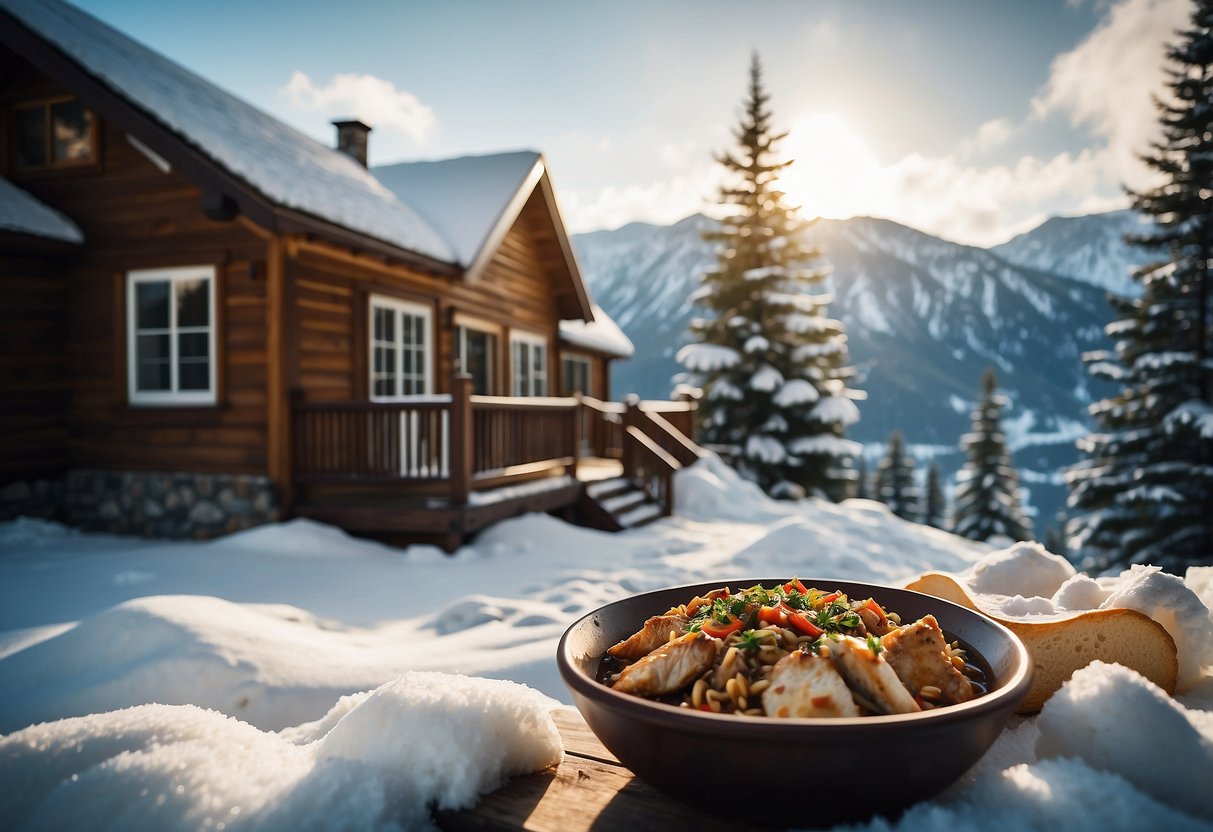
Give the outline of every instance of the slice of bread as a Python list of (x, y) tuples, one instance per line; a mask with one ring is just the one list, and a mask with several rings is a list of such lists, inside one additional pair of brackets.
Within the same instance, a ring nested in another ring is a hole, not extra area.
[(947, 600), (984, 614), (1007, 627), (1023, 641), (1035, 664), (1031, 689), (1020, 706), (1019, 713), (1034, 713), (1077, 670), (1096, 660), (1120, 664), (1135, 670), (1171, 694), (1176, 686), (1178, 664), (1174, 640), (1161, 624), (1140, 612), (1128, 609), (1105, 609), (1068, 613), (1053, 617), (1012, 618), (985, 610), (962, 583), (946, 573), (928, 572), (908, 584), (907, 588)]

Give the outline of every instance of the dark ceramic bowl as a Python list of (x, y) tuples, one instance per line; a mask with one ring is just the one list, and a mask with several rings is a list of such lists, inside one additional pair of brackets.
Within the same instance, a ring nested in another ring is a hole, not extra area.
[(1032, 665), (1025, 647), (1012, 632), (983, 615), (940, 599), (908, 590), (854, 582), (800, 578), (808, 586), (842, 591), (852, 598), (870, 597), (908, 622), (933, 613), (950, 640), (958, 638), (982, 658), (992, 673), (989, 692), (967, 703), (914, 714), (830, 719), (779, 719), (707, 713), (664, 704), (617, 692), (594, 679), (605, 650), (640, 629), (646, 619), (717, 587), (774, 586), (790, 578), (711, 582), (650, 592), (611, 603), (581, 618), (568, 629), (558, 645), (557, 663), (577, 707), (599, 740), (641, 779), (662, 792), (708, 811), (771, 823), (814, 826), (866, 819), (874, 814), (892, 816), (916, 802), (931, 798), (957, 779), (986, 752), (1030, 687)]

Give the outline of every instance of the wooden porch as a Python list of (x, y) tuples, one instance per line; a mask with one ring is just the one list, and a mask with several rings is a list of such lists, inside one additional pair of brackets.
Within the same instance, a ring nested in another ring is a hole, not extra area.
[(673, 473), (698, 459), (702, 452), (693, 441), (694, 404), (678, 402), (604, 402), (587, 396), (520, 398), (472, 395), (471, 376), (457, 375), (451, 380), (452, 393), (393, 402), (341, 401), (295, 401), (292, 406), (293, 514), (336, 525), (355, 533), (399, 539), (432, 539), (451, 552), (469, 535), (508, 517), (531, 511), (565, 511), (570, 520), (613, 531), (672, 513)]

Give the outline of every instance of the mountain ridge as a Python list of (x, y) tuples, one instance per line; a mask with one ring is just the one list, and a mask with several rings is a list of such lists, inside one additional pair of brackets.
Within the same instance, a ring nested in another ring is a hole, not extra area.
[[(992, 365), (1011, 404), (1005, 415), (1007, 431), (1043, 516), (1051, 517), (1063, 497), (1057, 468), (1076, 458), (1072, 440), (1087, 431), (1086, 405), (1106, 392), (1087, 376), (1080, 353), (1110, 346), (1102, 328), (1111, 318), (1104, 285), (1014, 261), (1049, 247), (1032, 244), (1031, 231), (1015, 246), (979, 247), (950, 242), (892, 220), (864, 217), (817, 221), (806, 233), (832, 264), (830, 314), (846, 324), (851, 355), (870, 398), (861, 405), (862, 420), (849, 433), (872, 449), (879, 448), (891, 430), (900, 429), (923, 456), (954, 446), (969, 426), (968, 410), (977, 396), (982, 371)], [(613, 369), (614, 395), (635, 392), (647, 398), (667, 398), (680, 370), (672, 356), (686, 340), (686, 326), (697, 312), (688, 299), (701, 273), (715, 263), (714, 247), (700, 237), (716, 220), (695, 213), (669, 226), (634, 221), (617, 229), (574, 235), (574, 245), (592, 295), (636, 343), (636, 356)], [(1113, 265), (1118, 252), (1107, 252), (1108, 226), (1124, 222), (1119, 211), (1085, 229), (1092, 244), (1105, 249), (1068, 262)], [(944, 468), (959, 468), (959, 451), (940, 455)], [(1056, 224), (1046, 230), (1051, 240), (1058, 237)]]

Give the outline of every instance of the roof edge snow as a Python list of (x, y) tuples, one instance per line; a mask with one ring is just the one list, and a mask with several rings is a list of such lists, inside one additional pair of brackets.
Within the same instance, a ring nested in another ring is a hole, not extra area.
[(28, 235), (66, 243), (79, 244), (84, 242), (84, 234), (75, 222), (57, 210), (39, 200), (4, 177), (0, 177), (0, 232), (9, 232)]

